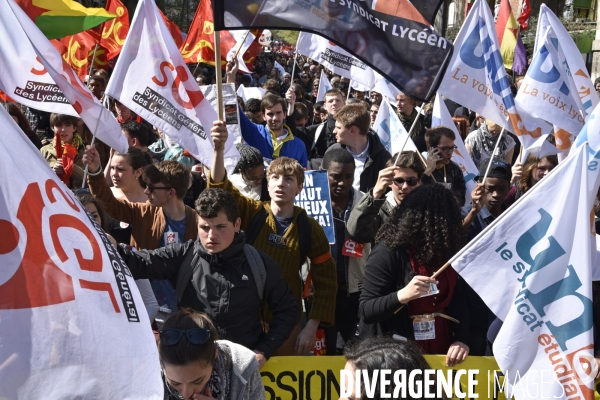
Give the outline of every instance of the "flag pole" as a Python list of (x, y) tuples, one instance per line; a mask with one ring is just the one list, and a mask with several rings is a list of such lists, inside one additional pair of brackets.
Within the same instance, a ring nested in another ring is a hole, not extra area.
[(421, 113), (422, 109), (422, 106), (419, 110), (417, 115), (408, 133), (404, 143), (399, 152), (394, 163), (395, 167), (397, 163), (400, 155), (404, 149), (413, 131), (417, 121)]
[[(100, 107), (100, 111), (97, 122), (96, 126), (93, 132), (93, 136), (90, 145), (92, 147), (94, 146), (96, 135), (98, 129), (102, 114), (103, 113), (105, 109), (104, 107)], [(84, 173), (82, 183), (82, 189), (85, 188), (86, 180), (88, 172), (89, 166), (87, 163), (84, 170)]]
[(483, 186), (491, 168), (492, 163), (493, 159), (495, 156), (496, 152), (505, 130), (504, 126), (499, 135), (492, 154), (490, 157), (490, 159), (483, 178), (481, 183)]
[(347, 102), (350, 96), (350, 94), (352, 89), (351, 85), (352, 81), (351, 79), (349, 80), (347, 96), (346, 101)]
[[(223, 104), (222, 76), (221, 64), (220, 31), (214, 30), (214, 43), (215, 47), (214, 51), (215, 57), (216, 79), (217, 108), (218, 120), (220, 121), (224, 121)], [(217, 146), (215, 146), (215, 150), (224, 150), (224, 143), (221, 143)]]
[(250, 30), (248, 30), (244, 36), (240, 46), (237, 50), (234, 56), (234, 59), (238, 59), (237, 58), (241, 49), (244, 45), (247, 38), (250, 32)]
[(94, 48), (92, 59), (89, 70), (88, 75), (88, 84), (91, 77), (92, 70), (94, 65), (96, 52), (98, 47), (98, 43), (97, 42)]

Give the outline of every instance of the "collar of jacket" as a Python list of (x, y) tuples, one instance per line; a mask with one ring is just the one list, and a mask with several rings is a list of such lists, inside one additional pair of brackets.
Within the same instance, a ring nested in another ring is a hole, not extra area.
[(245, 234), (240, 231), (235, 234), (233, 242), (224, 250), (218, 253), (214, 254), (207, 252), (201, 243), (199, 237), (194, 244), (194, 249), (198, 254), (212, 265), (215, 264), (240, 265), (244, 264), (240, 261), (244, 258), (243, 248), (246, 243)]
[(271, 136), (273, 148), (273, 153), (272, 158), (274, 159), (279, 157), (280, 151), (284, 144), (285, 143), (294, 139), (294, 137), (290, 128), (285, 124), (284, 123), (283, 128), (286, 130), (288, 134), (281, 142), (277, 141), (277, 137), (273, 131), (267, 126), (268, 129)]

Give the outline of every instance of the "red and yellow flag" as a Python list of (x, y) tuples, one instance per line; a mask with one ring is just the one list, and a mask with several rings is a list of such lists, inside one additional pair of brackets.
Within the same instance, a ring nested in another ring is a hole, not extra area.
[(255, 39), (244, 54), (243, 57), (244, 62), (247, 66), (248, 70), (253, 71), (255, 58), (256, 58), (262, 49), (262, 46), (258, 43), (258, 39), (263, 31), (261, 30), (255, 30), (250, 32), (255, 35)]
[(87, 30), (116, 17), (116, 15), (101, 8), (87, 8), (73, 0), (16, 0), (17, 3), (35, 23), (48, 39), (56, 39), (75, 34)]
[(106, 49), (107, 54), (106, 55), (107, 60), (110, 60), (119, 54), (124, 43), (130, 26), (129, 17), (127, 9), (120, 0), (107, 0), (106, 6), (106, 10), (117, 15), (117, 18), (110, 21), (106, 22), (101, 25), (101, 35), (100, 46)]
[(517, 45), (517, 41), (519, 26), (515, 18), (508, 0), (501, 0), (499, 13), (496, 22), (496, 30), (500, 45), (500, 49), (504, 62), (505, 68), (512, 69), (515, 55), (515, 49)]
[[(185, 62), (189, 64), (200, 62), (215, 65), (214, 44), (214, 22), (212, 6), (210, 0), (201, 0), (196, 11), (193, 21), (185, 41), (179, 48)], [(228, 51), (236, 45), (236, 41), (229, 31), (220, 31), (221, 63), (223, 67), (226, 63), (226, 58)]]
[[(90, 63), (94, 53), (94, 48), (100, 41), (100, 35), (92, 30), (63, 38), (59, 42), (65, 47), (60, 51), (63, 58), (73, 69), (83, 82), (85, 78), (89, 72)], [(94, 62), (94, 68), (107, 69), (108, 62), (107, 57), (107, 50), (100, 46), (97, 47)]]
[(183, 38), (181, 32), (181, 31), (177, 25), (173, 22), (159, 9), (159, 11), (171, 34), (174, 40), (177, 47), (181, 46), (183, 42)]

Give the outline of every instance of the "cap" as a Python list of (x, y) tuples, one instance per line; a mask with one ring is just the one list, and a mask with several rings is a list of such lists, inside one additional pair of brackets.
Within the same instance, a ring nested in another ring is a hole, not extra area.
[(310, 64), (308, 63), (306, 63), (302, 66), (305, 67), (310, 67)]
[[(494, 157), (488, 173), (487, 178), (499, 178), (504, 179), (510, 182), (512, 176), (511, 167), (504, 159), (498, 157)], [(490, 160), (489, 158), (480, 162), (479, 175), (475, 178), (479, 183), (485, 175)]]

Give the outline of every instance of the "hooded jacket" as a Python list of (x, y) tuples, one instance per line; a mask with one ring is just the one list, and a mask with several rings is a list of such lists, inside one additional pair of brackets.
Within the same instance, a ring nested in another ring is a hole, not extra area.
[[(360, 191), (366, 193), (376, 185), (378, 177), (379, 171), (385, 168), (385, 165), (392, 156), (390, 154), (385, 148), (376, 134), (371, 130), (367, 133), (369, 144), (369, 153), (362, 172), (360, 176)], [(346, 146), (340, 143), (337, 143), (328, 148), (327, 152), (335, 148), (346, 148)]]
[[(251, 268), (244, 254), (245, 236), (244, 232), (238, 232), (230, 246), (218, 254), (211, 254), (206, 251), (198, 240), (172, 245), (155, 250), (134, 252), (119, 248), (120, 253), (130, 269), (134, 279), (168, 279), (177, 291), (179, 268), (196, 268), (191, 280), (187, 283), (179, 306), (191, 308), (208, 314), (216, 325), (223, 337), (253, 350), (259, 350), (268, 358), (289, 336), (300, 317), (296, 302), (275, 261), (258, 249), (267, 273), (264, 289), (263, 300), (267, 302), (273, 315), (268, 334), (264, 333), (260, 322), (261, 302)], [(210, 264), (210, 272), (208, 276), (203, 273), (200, 257)], [(190, 251), (198, 256), (193, 266), (194, 257), (186, 257)]]

